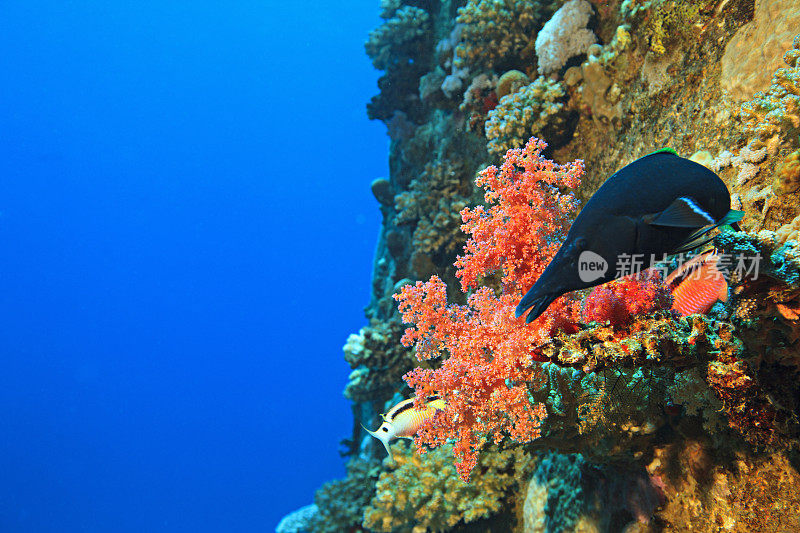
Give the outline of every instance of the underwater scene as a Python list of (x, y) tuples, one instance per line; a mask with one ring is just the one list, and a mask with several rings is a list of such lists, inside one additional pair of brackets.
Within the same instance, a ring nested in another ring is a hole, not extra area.
[(374, 176), (388, 175), (386, 128), (363, 112), (379, 75), (364, 52), (363, 41), (380, 16), (375, 0), (349, 0), (345, 3), (193, 0), (0, 0), (0, 378), (0, 533), (272, 532), (285, 514), (312, 501), (315, 488), (346, 473), (338, 442), (350, 433), (353, 412), (342, 392), (349, 370), (340, 350), (345, 338), (363, 325), (380, 214), (368, 184)]
[(800, 533), (800, 0), (347, 0), (341, 1), (0, 1), (0, 251), (0, 345), (4, 354), (0, 382), (0, 532), (553, 533), (757, 532)]
[(365, 322), (347, 338), (342, 351), (351, 371), (342, 391), (353, 407), (352, 431), (343, 442), (347, 475), (322, 484), (307, 505), (286, 515), (277, 532), (652, 532), (671, 531), (800, 532), (800, 1), (796, 0), (452, 0), (380, 0), (382, 22), (368, 34), (364, 50), (381, 74), (377, 93), (367, 102), (367, 117), (384, 123), (389, 137), (389, 174), (370, 183), (382, 216)]

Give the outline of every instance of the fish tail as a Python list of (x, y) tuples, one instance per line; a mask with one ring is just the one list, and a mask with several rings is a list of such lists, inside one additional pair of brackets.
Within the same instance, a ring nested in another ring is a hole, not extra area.
[(391, 460), (393, 461), (393, 455), (389, 445), (388, 439), (383, 437), (376, 432), (371, 431), (362, 424), (361, 427), (371, 435), (380, 441), (384, 446)]

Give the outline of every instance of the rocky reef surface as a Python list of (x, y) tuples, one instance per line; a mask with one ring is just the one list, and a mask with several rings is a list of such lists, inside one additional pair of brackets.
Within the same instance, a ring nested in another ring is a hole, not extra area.
[[(316, 494), (314, 503), (286, 517), (277, 531), (498, 532), (800, 531), (800, 130), (800, 0), (380, 0), (382, 24), (367, 37), (366, 50), (381, 75), (378, 94), (367, 104), (368, 117), (385, 122), (390, 140), (390, 175), (370, 184), (383, 218), (364, 328), (348, 337), (343, 355), (353, 369), (343, 390), (353, 409), (353, 433), (343, 442), (348, 477), (326, 483)], [(528, 330), (504, 317), (537, 272), (523, 270), (522, 263), (546, 264), (575, 211), (617, 168), (665, 146), (717, 172), (730, 188), (732, 207), (746, 212), (739, 231), (719, 232), (713, 243), (727, 257), (759, 257), (759, 271), (730, 277), (729, 298), (704, 314), (677, 316), (646, 279), (620, 283), (557, 305), (542, 324)], [(449, 409), (415, 442), (393, 443), (394, 461), (362, 427), (376, 428), (391, 406), (415, 394), (443, 394)], [(510, 236), (517, 216), (536, 226), (539, 240)]]

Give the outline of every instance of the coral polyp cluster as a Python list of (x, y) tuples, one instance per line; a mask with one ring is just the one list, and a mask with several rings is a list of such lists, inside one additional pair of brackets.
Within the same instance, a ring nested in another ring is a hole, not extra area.
[(452, 463), (452, 445), (445, 445), (422, 456), (414, 452), (411, 447), (400, 443), (393, 446), (395, 461), (380, 476), (377, 482), (375, 495), (364, 513), (364, 527), (374, 531), (389, 532), (412, 528), (416, 531), (440, 531), (486, 519), (502, 510), (509, 491), (517, 489), (524, 483), (535, 463), (530, 456), (520, 449), (503, 451), (493, 450), (482, 455), (471, 483), (466, 483), (460, 479)]
[(779, 134), (796, 137), (800, 130), (800, 34), (794, 40), (792, 49), (786, 52), (783, 57), (786, 66), (775, 71), (770, 87), (767, 91), (757, 93), (753, 99), (742, 106), (741, 111), (741, 116), (746, 125), (758, 136), (765, 139), (772, 135)]
[(522, 147), (532, 135), (538, 134), (554, 121), (552, 117), (560, 112), (564, 106), (562, 97), (566, 94), (562, 84), (540, 77), (512, 93), (502, 97), (494, 108), (488, 112), (484, 130), (488, 142), (487, 147), (490, 153), (498, 157), (503, 155), (509, 149)]
[(664, 284), (659, 272), (654, 270), (648, 270), (636, 275), (628, 276), (594, 288), (587, 298), (584, 306), (583, 319), (589, 322), (609, 322), (613, 327), (620, 328), (631, 323), (640, 314), (670, 309), (672, 302), (672, 297), (670, 292)]
[(455, 50), (455, 62), (457, 67), (465, 67), (475, 71), (485, 68), (492, 68), (501, 64), (517, 63), (521, 65), (533, 60), (535, 56), (535, 39), (537, 32), (547, 18), (550, 11), (549, 2), (537, 0), (511, 0), (499, 2), (494, 0), (468, 0), (464, 7), (459, 8), (455, 23), (462, 26), (461, 39)]

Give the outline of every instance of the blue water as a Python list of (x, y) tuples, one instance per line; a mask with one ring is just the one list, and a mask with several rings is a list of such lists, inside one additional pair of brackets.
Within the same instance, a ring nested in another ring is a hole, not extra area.
[(324, 480), (344, 474), (337, 441), (350, 435), (352, 418), (342, 392), (349, 371), (340, 352), (348, 334), (364, 325), (363, 308), (369, 298), (371, 261), (381, 215), (368, 189), (371, 179), (387, 174), (385, 128), (366, 119), (364, 104), (375, 91), (376, 75), (362, 49), (367, 32), (378, 23), (378, 0), (338, 2), (74, 1), (7, 0), (0, 2), (0, 397), (0, 531), (46, 532), (97, 531), (272, 531), (283, 514), (312, 501), (313, 491)]

